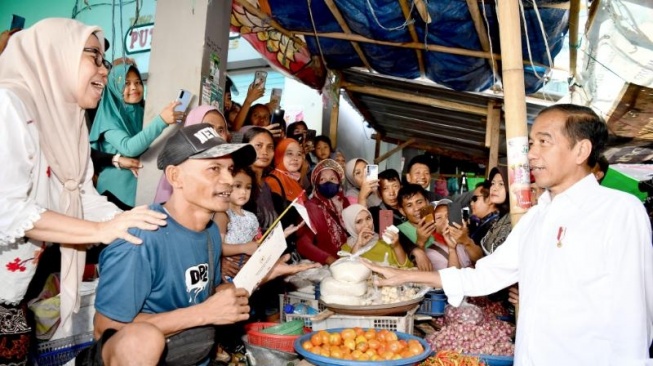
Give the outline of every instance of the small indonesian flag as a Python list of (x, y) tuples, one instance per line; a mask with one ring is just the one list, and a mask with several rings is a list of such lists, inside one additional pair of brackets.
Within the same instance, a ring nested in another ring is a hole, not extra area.
[(296, 210), (300, 215), (305, 223), (311, 230), (314, 234), (318, 234), (311, 223), (309, 215), (305, 206), (305, 202), (306, 198), (304, 190), (302, 192), (291, 204)]

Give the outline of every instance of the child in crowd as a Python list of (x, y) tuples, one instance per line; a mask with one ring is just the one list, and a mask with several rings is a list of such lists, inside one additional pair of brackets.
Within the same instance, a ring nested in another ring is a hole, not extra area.
[[(173, 109), (178, 106), (180, 102), (171, 102), (143, 129), (144, 106), (143, 97), (144, 92), (141, 75), (135, 66), (126, 64), (114, 66), (108, 76), (107, 86), (102, 97), (90, 134), (90, 144), (93, 149), (106, 153), (136, 158), (145, 152), (166, 127), (183, 119), (183, 113)], [(106, 168), (98, 175), (97, 186), (98, 192), (107, 196), (109, 200), (126, 208), (133, 207), (135, 203), (137, 182), (137, 170), (122, 169), (116, 161), (115, 166)]]
[(244, 263), (245, 255), (252, 255), (258, 246), (256, 240), (261, 236), (261, 232), (258, 221), (255, 214), (242, 208), (252, 199), (252, 191), (256, 192), (257, 190), (253, 188), (256, 183), (256, 177), (254, 172), (248, 167), (236, 167), (233, 174), (233, 179), (232, 192), (230, 198), (230, 208), (224, 213), (216, 213), (215, 219), (223, 236), (222, 256), (227, 257), (241, 255), (238, 267), (242, 267)]

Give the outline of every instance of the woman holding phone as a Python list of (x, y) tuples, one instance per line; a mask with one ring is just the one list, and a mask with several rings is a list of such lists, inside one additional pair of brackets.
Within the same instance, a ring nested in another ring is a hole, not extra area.
[[(90, 134), (90, 142), (93, 149), (107, 153), (135, 158), (143, 154), (166, 127), (184, 119), (184, 113), (174, 109), (181, 104), (178, 100), (170, 103), (143, 129), (144, 105), (143, 96), (144, 90), (141, 76), (135, 65), (121, 64), (113, 68), (109, 74), (107, 86), (100, 103)], [(97, 191), (109, 198), (109, 200), (126, 208), (135, 206), (137, 180), (137, 172), (123, 169), (116, 163), (114, 167), (105, 168), (99, 175), (97, 182)]]
[[(367, 161), (361, 158), (355, 158), (347, 162), (345, 166), (345, 174), (348, 184), (348, 188), (345, 195), (351, 204), (357, 203), (366, 207), (371, 207), (381, 205), (381, 200), (376, 193), (379, 185), (378, 180), (378, 165), (369, 165)], [(368, 176), (368, 167), (376, 170), (376, 176)]]

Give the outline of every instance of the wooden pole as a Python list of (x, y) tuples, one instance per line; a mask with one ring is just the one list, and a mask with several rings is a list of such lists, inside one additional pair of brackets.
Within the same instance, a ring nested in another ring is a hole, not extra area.
[(501, 111), (500, 106), (493, 101), (488, 102), (488, 113), (486, 131), (486, 147), (489, 147), (490, 151), (489, 153), (488, 168), (490, 168), (498, 165), (499, 146), (500, 138)]
[(579, 20), (579, 16), (581, 5), (579, 0), (571, 0), (570, 3), (569, 31), (569, 42), (570, 64), (570, 75), (572, 78), (576, 78), (577, 68), (577, 51), (579, 46), (578, 42)]
[(336, 98), (331, 106), (330, 117), (329, 136), (333, 144), (332, 149), (334, 149), (337, 145), (337, 135), (339, 120), (339, 106), (341, 89), (338, 86), (336, 93)]
[[(350, 29), (339, 10), (337, 6), (333, 0), (324, 0), (327, 6), (345, 34), (352, 34)], [(352, 46), (359, 57), (367, 69), (372, 73), (373, 70), (366, 57), (362, 50), (357, 42), (351, 41)]]
[(520, 14), (518, 0), (500, 0), (498, 4), (498, 13), (502, 60), (505, 111), (506, 135), (509, 177), (513, 181), (509, 182), (511, 222), (515, 225), (530, 205), (530, 175), (524, 171), (528, 172), (528, 161), (527, 157), (528, 149), (528, 134), (523, 64), (522, 55)]
[(381, 134), (377, 131), (375, 134), (375, 151), (374, 156), (375, 160), (379, 157), (380, 153), (382, 138)]
[[(421, 77), (425, 75), (425, 68), (422, 51), (417, 49), (415, 50)], [(405, 18), (407, 21), (411, 18), (410, 9), (407, 0), (399, 0), (399, 3)], [(411, 36), (412, 42), (418, 42), (418, 37), (415, 28), (414, 23), (410, 23), (408, 27), (409, 32)]]
[(454, 111), (462, 111), (462, 112), (485, 116), (487, 112), (486, 108), (469, 105), (461, 103), (442, 100), (420, 95), (416, 95), (388, 90), (376, 87), (366, 86), (361, 86), (345, 82), (340, 85), (349, 91), (354, 92), (398, 100), (441, 108)]
[[(487, 29), (486, 31), (484, 22), (480, 12), (479, 5), (477, 0), (466, 0), (470, 14), (472, 18), (482, 49), (486, 52), (490, 52), (490, 42)], [(495, 73), (498, 71), (498, 66), (496, 60), (489, 59), (489, 63)]]

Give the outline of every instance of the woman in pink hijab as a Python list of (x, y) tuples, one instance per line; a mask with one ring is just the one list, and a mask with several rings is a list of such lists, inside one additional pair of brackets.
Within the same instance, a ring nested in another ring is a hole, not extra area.
[(148, 210), (143, 206), (121, 214), (117, 207), (98, 194), (92, 183), (93, 171), (84, 111), (97, 106), (103, 91), (111, 64), (104, 59), (104, 35), (100, 28), (86, 25), (74, 20), (53, 18), (43, 20), (13, 35), (0, 59), (0, 186), (0, 346), (0, 364), (25, 364), (29, 348), (29, 330), (24, 315), (24, 297), (42, 252), (48, 243), (61, 243), (61, 261), (60, 324), (54, 336), (72, 336), (72, 314), (79, 306), (79, 286), (85, 261), (85, 249), (88, 244), (101, 242), (107, 244), (120, 238), (139, 245), (141, 241), (127, 233), (129, 227), (152, 230), (165, 223), (165, 215)]
[[(185, 126), (188, 126), (200, 123), (208, 123), (212, 125), (220, 137), (229, 142), (231, 137), (226, 120), (223, 114), (216, 107), (209, 105), (202, 105), (194, 108), (190, 111), (185, 121)], [(166, 179), (164, 174), (162, 175), (156, 193), (154, 200), (154, 203), (163, 203), (168, 200), (172, 192), (172, 188)]]

